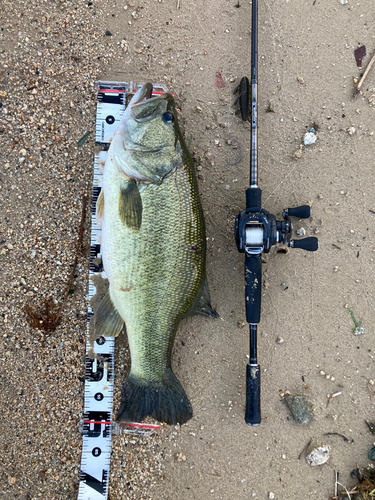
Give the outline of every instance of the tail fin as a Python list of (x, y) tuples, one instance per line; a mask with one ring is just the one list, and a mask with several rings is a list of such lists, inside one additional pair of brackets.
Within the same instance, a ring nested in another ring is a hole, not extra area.
[(161, 382), (148, 382), (140, 379), (130, 374), (123, 387), (122, 394), (122, 399), (117, 416), (117, 421), (142, 421), (147, 415), (151, 415), (160, 422), (164, 422), (170, 425), (182, 424), (188, 421), (192, 416), (192, 408), (183, 388), (171, 369), (167, 369)]

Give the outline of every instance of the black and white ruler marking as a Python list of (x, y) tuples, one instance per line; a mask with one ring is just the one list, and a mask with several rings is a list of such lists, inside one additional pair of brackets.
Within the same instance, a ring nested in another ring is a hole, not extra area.
[[(96, 203), (101, 190), (103, 170), (109, 145), (118, 127), (127, 104), (128, 97), (139, 89), (142, 84), (131, 82), (112, 82), (100, 81), (96, 83), (97, 92), (96, 145), (102, 146), (102, 151), (95, 155), (94, 164), (93, 196), (90, 253), (89, 288), (87, 326), (86, 364), (84, 399), (84, 417), (82, 422), (83, 444), (82, 449), (80, 481), (78, 495), (78, 500), (107, 500), (108, 496), (109, 474), (112, 432), (118, 432), (119, 426), (112, 423), (113, 394), (114, 384), (114, 357), (115, 337), (109, 337), (97, 339), (92, 347), (89, 337), (89, 324), (93, 314), (90, 304), (90, 299), (97, 293), (92, 281), (93, 276), (99, 273), (106, 278), (101, 262), (101, 230), (97, 223), (96, 216)], [(153, 94), (164, 93), (168, 91), (163, 85), (153, 84)], [(149, 426), (135, 423), (131, 424), (140, 429), (149, 428), (158, 428), (158, 426)], [(97, 356), (93, 360), (93, 353)]]

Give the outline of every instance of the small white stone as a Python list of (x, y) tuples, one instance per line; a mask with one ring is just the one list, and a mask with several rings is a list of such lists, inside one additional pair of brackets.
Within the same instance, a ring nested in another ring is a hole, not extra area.
[(304, 143), (307, 147), (307, 145), (311, 145), (315, 143), (317, 139), (317, 137), (315, 134), (311, 132), (307, 132), (304, 136)]
[(270, 498), (271, 500), (275, 498), (275, 496), (273, 492), (270, 492), (268, 496), (269, 500)]
[(315, 448), (306, 456), (306, 459), (310, 466), (313, 466), (322, 465), (328, 461), (330, 454), (330, 447), (327, 445), (323, 445)]

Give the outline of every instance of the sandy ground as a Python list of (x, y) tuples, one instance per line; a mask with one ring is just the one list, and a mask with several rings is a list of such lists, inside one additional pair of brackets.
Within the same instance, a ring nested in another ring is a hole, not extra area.
[[(312, 218), (294, 225), (319, 238), (321, 248), (314, 255), (297, 250), (284, 254), (273, 252), (265, 257), (263, 305), (258, 344), (262, 376), (262, 424), (254, 429), (244, 423), (245, 377), (248, 349), (248, 329), (244, 323), (243, 257), (236, 252), (232, 232), (235, 215), (244, 207), (249, 162), (249, 125), (234, 115), (232, 90), (241, 77), (250, 73), (250, 2), (221, 0), (201, 2), (177, 1), (92, 2), (32, 1), (26, 3), (3, 0), (1, 12), (0, 55), (1, 268), (1, 416), (0, 499), (75, 499), (77, 494), (81, 446), (78, 422), (82, 417), (88, 253), (79, 258), (74, 289), (57, 330), (49, 335), (28, 325), (24, 304), (39, 304), (49, 297), (60, 302), (74, 259), (83, 193), (91, 194), (94, 135), (80, 148), (76, 143), (87, 131), (94, 131), (96, 103), (94, 85), (95, 79), (162, 81), (174, 92), (181, 111), (183, 126), (195, 159), (209, 237), (207, 267), (212, 300), (220, 315), (219, 320), (189, 319), (179, 327), (172, 362), (194, 408), (193, 420), (180, 428), (166, 428), (150, 438), (115, 436), (112, 447), (110, 500), (138, 498), (177, 499), (266, 499), (272, 491), (275, 499), (326, 499), (334, 492), (334, 470), (339, 471), (341, 482), (348, 486), (355, 484), (349, 472), (369, 465), (367, 454), (374, 443), (364, 420), (374, 420), (374, 269), (375, 165), (374, 120), (375, 68), (370, 71), (360, 95), (353, 99), (353, 79), (360, 76), (375, 50), (375, 4), (372, 0), (350, 1), (345, 6), (336, 0), (259, 1), (259, 170), (264, 208), (277, 215), (288, 206), (312, 203)], [(305, 426), (296, 425), (279, 395), (285, 391), (307, 395), (314, 407), (314, 419)], [(298, 456), (311, 437), (331, 446), (331, 457), (326, 465), (313, 468)], [(127, 361), (124, 338), (116, 355), (116, 399)], [(300, 148), (304, 133), (315, 124), (319, 125), (316, 144), (303, 148), (299, 160), (292, 157)], [(232, 167), (226, 163), (239, 153), (225, 143), (231, 133), (242, 147), (242, 160)], [(368, 48), (362, 68), (358, 68), (352, 51), (363, 44)], [(355, 337), (349, 307), (365, 329), (363, 335)], [(87, 213), (85, 241), (89, 241), (90, 217)], [(350, 443), (337, 436), (324, 436), (329, 432), (344, 434)], [(342, 393), (327, 405), (328, 395)]]

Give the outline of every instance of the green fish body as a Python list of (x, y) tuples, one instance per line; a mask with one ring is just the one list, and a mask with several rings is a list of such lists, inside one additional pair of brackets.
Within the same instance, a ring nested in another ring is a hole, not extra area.
[(117, 336), (125, 323), (131, 354), (131, 371), (124, 385), (118, 417), (118, 421), (139, 421), (150, 415), (168, 424), (185, 423), (192, 415), (192, 408), (183, 388), (171, 369), (171, 357), (173, 344), (179, 322), (186, 316), (198, 313), (216, 317), (217, 313), (211, 307), (205, 273), (206, 243), (204, 219), (192, 160), (179, 130), (173, 98), (169, 93), (151, 98), (152, 86), (146, 83), (137, 93), (129, 104), (109, 151), (104, 170), (102, 190), (97, 205), (97, 214), (102, 223), (102, 253), (104, 268), (109, 281), (109, 291), (95, 313), (96, 335)]

